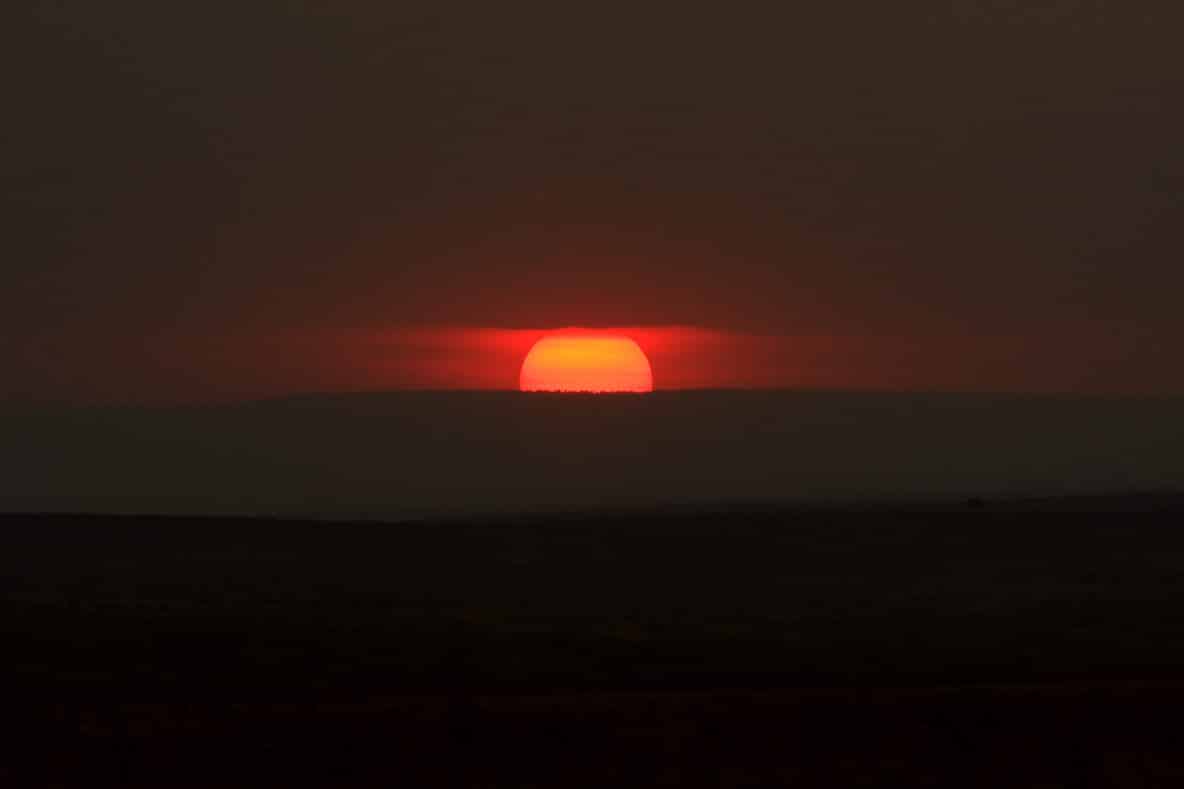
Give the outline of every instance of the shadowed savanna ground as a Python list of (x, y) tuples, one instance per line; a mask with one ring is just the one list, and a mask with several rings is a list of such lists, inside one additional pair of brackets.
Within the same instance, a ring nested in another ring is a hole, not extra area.
[(18, 755), (3, 766), (18, 783), (146, 785), (381, 785), (400, 780), (426, 785), (753, 785), (779, 780), (800, 785), (1138, 786), (1170, 784), (1184, 766), (1174, 712), (1183, 698), (1184, 634), (1176, 614), (1184, 603), (1184, 533), (1179, 532), (1180, 499), (1162, 496), (1000, 503), (979, 509), (910, 505), (791, 510), (390, 524), (217, 519), (9, 516), (0, 525), (7, 738)]

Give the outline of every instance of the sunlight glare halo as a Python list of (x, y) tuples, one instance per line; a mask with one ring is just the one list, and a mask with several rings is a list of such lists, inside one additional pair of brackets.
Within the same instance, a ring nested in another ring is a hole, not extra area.
[(651, 366), (643, 350), (634, 340), (624, 335), (604, 334), (587, 334), (563, 332), (543, 337), (534, 344), (523, 361), (520, 374), (520, 391), (583, 392), (653, 392), (653, 382)]

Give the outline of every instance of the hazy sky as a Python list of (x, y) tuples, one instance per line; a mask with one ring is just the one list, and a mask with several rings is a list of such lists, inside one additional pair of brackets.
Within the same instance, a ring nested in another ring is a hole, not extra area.
[[(568, 325), (680, 326), (716, 330), (723, 336), (782, 338), (779, 382), (789, 385), (1184, 391), (1184, 310), (1184, 61), (1179, 46), (1184, 6), (1175, 0), (724, 3), (380, 2), (376, 0), (165, 3), (146, 0), (18, 2), (0, 13), (4, 144), (0, 148), (4, 226), (0, 273), (0, 397), (157, 398), (425, 382), (386, 338), (435, 327), (540, 328)], [(767, 383), (768, 369), (738, 366), (717, 384)], [(794, 359), (803, 346), (812, 349), (812, 376)]]

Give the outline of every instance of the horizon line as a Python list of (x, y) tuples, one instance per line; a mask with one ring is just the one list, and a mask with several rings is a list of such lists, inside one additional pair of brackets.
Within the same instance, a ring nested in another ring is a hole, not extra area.
[(765, 394), (800, 395), (923, 396), (1019, 398), (1030, 399), (1126, 400), (1158, 401), (1184, 399), (1184, 392), (1166, 392), (1038, 390), (939, 388), (865, 388), (766, 386), (704, 386), (700, 387), (655, 388), (648, 392), (600, 391), (524, 391), (514, 387), (405, 387), (305, 390), (271, 394), (255, 394), (187, 400), (175, 399), (108, 399), (84, 401), (66, 399), (0, 398), (0, 409), (25, 408), (156, 408), (215, 407), (264, 403), (298, 399), (382, 396), (492, 396), (517, 396), (525, 398), (566, 398), (586, 399), (590, 397), (641, 398), (656, 396), (720, 394), (748, 395)]

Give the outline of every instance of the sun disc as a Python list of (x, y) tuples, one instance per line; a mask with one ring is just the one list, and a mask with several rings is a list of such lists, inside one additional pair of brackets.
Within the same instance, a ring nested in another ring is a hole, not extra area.
[(639, 345), (627, 336), (614, 334), (561, 332), (543, 337), (535, 343), (523, 361), (520, 373), (520, 391), (583, 392), (651, 392), (653, 388), (652, 370), (648, 359)]

